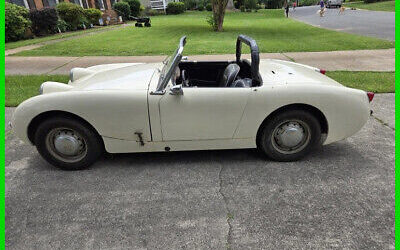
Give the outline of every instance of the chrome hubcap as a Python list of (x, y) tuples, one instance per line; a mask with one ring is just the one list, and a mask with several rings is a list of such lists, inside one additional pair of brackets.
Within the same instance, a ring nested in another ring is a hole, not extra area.
[(290, 154), (296, 153), (300, 151), (305, 148), (308, 144), (310, 140), (310, 130), (308, 125), (302, 121), (298, 120), (292, 120), (290, 121), (286, 121), (278, 125), (273, 132), (272, 144), (275, 149), (281, 153)]
[(56, 158), (62, 161), (67, 162), (76, 162), (84, 158), (87, 152), (86, 143), (82, 136), (74, 130), (66, 128), (57, 128), (50, 131), (47, 136), (46, 141), (46, 145), (49, 152)]

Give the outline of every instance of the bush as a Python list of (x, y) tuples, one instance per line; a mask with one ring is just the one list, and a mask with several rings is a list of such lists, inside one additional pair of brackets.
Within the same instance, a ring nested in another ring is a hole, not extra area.
[(212, 7), (211, 3), (208, 3), (206, 6), (206, 10), (208, 11), (212, 11)]
[(151, 16), (164, 15), (164, 11), (160, 10), (152, 9), (149, 7), (147, 7), (144, 11), (145, 15), (147, 16)]
[(67, 32), (65, 31), (69, 30), (69, 26), (68, 25), (64, 20), (60, 19), (58, 19), (57, 24), (55, 30), (55, 32)]
[[(283, 7), (285, 0), (264, 0), (260, 1), (264, 4), (265, 4), (265, 8), (268, 9), (281, 9)], [(312, 0), (313, 1), (316, 3), (318, 1)]]
[(196, 0), (183, 0), (185, 7), (188, 10), (193, 10), (195, 9), (197, 4)]
[(307, 6), (316, 5), (316, 1), (314, 0), (300, 0), (299, 2), (299, 6)]
[(32, 32), (36, 35), (45, 35), (53, 33), (57, 30), (58, 15), (56, 9), (54, 8), (44, 8), (40, 10), (31, 10), (29, 14), (30, 19), (32, 23)]
[(244, 4), (246, 9), (249, 10), (256, 9), (257, 1), (255, 0), (245, 0)]
[(243, 4), (241, 7), (240, 5), (240, 10), (241, 12), (245, 12), (245, 6)]
[(217, 30), (217, 23), (216, 23), (214, 18), (212, 14), (208, 16), (206, 20), (208, 24), (212, 27), (213, 30)]
[(99, 25), (99, 20), (102, 16), (103, 13), (98, 9), (90, 8), (88, 9), (84, 9), (84, 14), (86, 18), (89, 23), (89, 24), (98, 25)]
[(182, 2), (169, 2), (167, 6), (167, 14), (180, 14), (184, 12), (185, 10), (185, 4)]
[(198, 11), (203, 11), (204, 10), (204, 6), (203, 5), (199, 5), (197, 8)]
[(30, 27), (31, 23), (29, 19), (29, 13), (28, 9), (19, 6), (11, 3), (5, 2), (5, 42), (20, 40), (24, 37), (26, 30)]
[(84, 9), (80, 6), (79, 5), (67, 2), (62, 2), (57, 5), (56, 8), (61, 19), (63, 19), (67, 24), (69, 28), (69, 30), (77, 30), (82, 24), (82, 22), (86, 22), (84, 13)]
[(115, 4), (114, 2), (113, 8), (117, 13), (120, 17), (121, 15), (124, 21), (129, 20), (130, 14), (130, 7), (128, 3), (124, 2), (116, 2)]
[(133, 17), (138, 17), (140, 15), (141, 5), (139, 0), (124, 0), (124, 2), (128, 3), (130, 7), (130, 15), (135, 16)]

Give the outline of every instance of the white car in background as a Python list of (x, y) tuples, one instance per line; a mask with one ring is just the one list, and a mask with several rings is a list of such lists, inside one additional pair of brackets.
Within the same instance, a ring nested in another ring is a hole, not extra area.
[[(186, 37), (181, 38), (178, 48), (171, 57), (163, 63), (147, 64), (114, 64), (72, 69), (69, 83), (46, 82), (41, 85), (41, 95), (33, 97), (20, 104), (13, 115), (12, 124), (16, 135), (24, 141), (36, 146), (40, 154), (50, 163), (61, 168), (71, 170), (81, 169), (93, 164), (103, 152), (115, 153), (250, 148), (258, 148), (270, 158), (279, 161), (293, 161), (302, 158), (319, 145), (332, 143), (348, 137), (359, 131), (368, 120), (373, 93), (345, 87), (325, 75), (325, 71), (312, 67), (280, 60), (260, 60), (258, 47), (254, 39), (240, 34), (236, 44), (236, 59), (232, 61), (191, 61), (181, 59)], [(251, 47), (251, 62), (241, 58), (241, 47), (243, 43)]]
[(343, 1), (341, 0), (328, 0), (326, 4), (327, 8), (331, 8), (332, 6), (340, 8), (342, 5)]

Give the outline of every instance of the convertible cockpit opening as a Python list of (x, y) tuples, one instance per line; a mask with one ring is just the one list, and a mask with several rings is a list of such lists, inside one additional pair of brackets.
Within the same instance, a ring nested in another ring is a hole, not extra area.
[[(181, 61), (178, 65), (176, 72), (176, 84), (181, 84), (185, 87), (255, 87), (261, 85), (261, 78), (258, 71), (259, 65), (259, 52), (257, 44), (252, 38), (242, 35), (240, 35), (237, 40), (236, 49), (236, 61), (203, 61), (199, 62), (195, 61)], [(251, 61), (245, 59), (241, 59), (241, 49), (242, 43), (249, 45), (251, 53)]]
[[(182, 87), (239, 87), (244, 88), (262, 86), (262, 81), (259, 72), (259, 49), (254, 39), (244, 35), (239, 35), (237, 39), (236, 48), (236, 60), (232, 61), (194, 61), (182, 60), (182, 55), (183, 49), (186, 43), (186, 37), (182, 37), (178, 47), (174, 54), (169, 59), (164, 62), (164, 66), (161, 72), (160, 78), (157, 90), (154, 94), (163, 94), (168, 83), (171, 79), (173, 85), (182, 85)], [(241, 59), (241, 51), (243, 42), (250, 47), (251, 60)]]

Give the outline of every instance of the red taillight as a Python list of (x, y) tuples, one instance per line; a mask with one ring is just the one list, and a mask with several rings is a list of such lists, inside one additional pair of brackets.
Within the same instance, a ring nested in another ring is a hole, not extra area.
[(374, 97), (374, 93), (372, 92), (367, 92), (367, 95), (370, 103), (372, 101)]
[(326, 71), (325, 69), (320, 69), (320, 73), (325, 75)]

